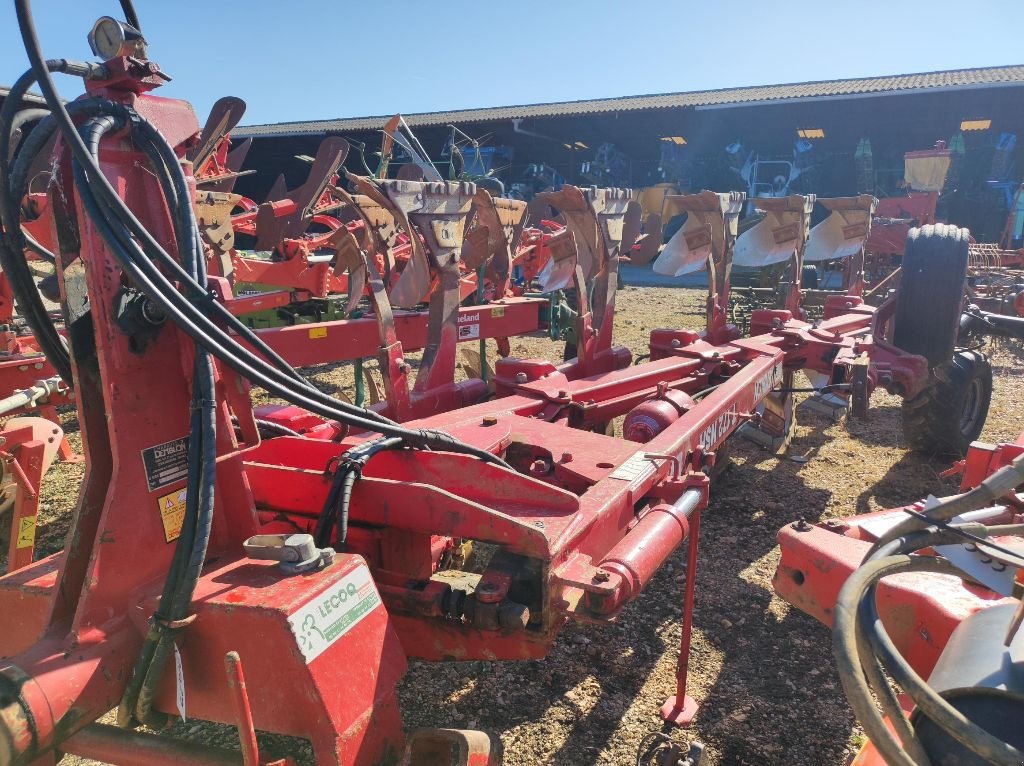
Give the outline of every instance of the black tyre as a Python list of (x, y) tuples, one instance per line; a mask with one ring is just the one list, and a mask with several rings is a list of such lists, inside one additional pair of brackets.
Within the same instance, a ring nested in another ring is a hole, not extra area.
[(986, 420), (992, 393), (992, 369), (986, 357), (977, 351), (963, 351), (955, 353), (949, 362), (934, 369), (932, 381), (926, 389), (911, 399), (904, 400), (902, 407), (903, 430), (909, 446), (915, 450), (936, 455), (964, 455), (970, 443), (978, 438)]
[(969, 230), (943, 224), (936, 224), (910, 230), (907, 239), (894, 319), (893, 344), (902, 349), (926, 357), (930, 367), (939, 367), (951, 360), (957, 337), (967, 271)]
[(819, 284), (819, 277), (817, 268), (815, 266), (807, 265), (802, 266), (801, 281), (801, 288), (808, 289), (816, 289)]

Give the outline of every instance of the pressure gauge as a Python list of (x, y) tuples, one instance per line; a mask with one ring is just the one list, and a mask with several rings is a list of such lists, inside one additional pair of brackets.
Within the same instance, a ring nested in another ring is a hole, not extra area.
[(143, 57), (145, 53), (144, 47), (145, 43), (141, 32), (133, 26), (108, 16), (104, 16), (97, 20), (88, 36), (88, 41), (93, 53), (105, 61), (124, 56), (136, 56)]

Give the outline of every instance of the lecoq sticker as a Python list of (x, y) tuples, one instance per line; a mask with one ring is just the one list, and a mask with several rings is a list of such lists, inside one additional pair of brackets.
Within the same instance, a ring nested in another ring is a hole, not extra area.
[(307, 664), (311, 662), (382, 604), (367, 567), (362, 565), (309, 601), (288, 617), (289, 624)]

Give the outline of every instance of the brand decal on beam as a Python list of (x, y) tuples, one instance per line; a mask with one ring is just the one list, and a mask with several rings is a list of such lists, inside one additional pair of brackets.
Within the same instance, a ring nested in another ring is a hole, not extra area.
[(763, 375), (755, 382), (754, 389), (754, 401), (757, 402), (765, 397), (778, 386), (782, 384), (783, 378), (782, 364), (779, 362), (768, 372)]
[(296, 639), (297, 644), (307, 664), (315, 659), (382, 604), (367, 567), (361, 566), (309, 601), (288, 617), (288, 623)]

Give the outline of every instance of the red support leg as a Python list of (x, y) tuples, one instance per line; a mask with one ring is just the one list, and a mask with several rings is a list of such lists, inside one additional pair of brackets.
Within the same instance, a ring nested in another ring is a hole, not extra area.
[(662, 707), (660, 712), (663, 719), (676, 726), (683, 727), (690, 725), (698, 710), (699, 704), (691, 697), (686, 694), (688, 667), (692, 634), (692, 621), (694, 604), (700, 522), (701, 511), (697, 508), (689, 518), (688, 558), (684, 597), (681, 644), (676, 673), (677, 683), (676, 694), (668, 698)]

